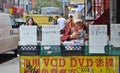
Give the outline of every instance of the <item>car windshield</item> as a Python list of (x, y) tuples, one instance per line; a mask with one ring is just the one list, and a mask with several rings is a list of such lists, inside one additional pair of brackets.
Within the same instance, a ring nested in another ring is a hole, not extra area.
[(16, 25), (16, 22), (12, 16), (10, 16), (11, 25)]

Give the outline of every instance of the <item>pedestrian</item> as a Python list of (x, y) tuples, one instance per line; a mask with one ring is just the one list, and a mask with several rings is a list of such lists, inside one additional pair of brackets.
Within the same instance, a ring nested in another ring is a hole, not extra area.
[(38, 25), (34, 22), (33, 18), (28, 18), (26, 21), (26, 25), (30, 26), (34, 25)]
[(67, 20), (63, 17), (63, 13), (61, 13), (59, 19), (58, 17), (57, 23), (60, 27), (60, 31), (64, 28), (66, 21)]
[(86, 35), (85, 23), (84, 25), (81, 19), (77, 19), (79, 20), (76, 20), (75, 25), (74, 27), (70, 28), (67, 29), (65, 33), (61, 36), (61, 40), (62, 42), (67, 41), (73, 40), (77, 40), (81, 39), (81, 38), (85, 40), (86, 38), (87, 40)]
[(53, 17), (51, 16), (49, 16), (48, 19), (49, 22), (52, 22)]
[(57, 16), (56, 15), (53, 19), (53, 25), (57, 25), (57, 21), (59, 17)]

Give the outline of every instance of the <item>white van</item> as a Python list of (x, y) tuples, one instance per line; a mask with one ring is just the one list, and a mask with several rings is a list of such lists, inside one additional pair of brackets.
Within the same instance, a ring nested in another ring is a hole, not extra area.
[(13, 18), (10, 14), (0, 13), (0, 54), (4, 53), (8, 51), (15, 50), (17, 50), (19, 38), (18, 29), (15, 28), (16, 24), (15, 20)]
[(73, 8), (69, 11), (68, 16), (68, 17), (73, 16), (74, 16), (75, 12), (79, 11), (78, 10), (78, 8)]

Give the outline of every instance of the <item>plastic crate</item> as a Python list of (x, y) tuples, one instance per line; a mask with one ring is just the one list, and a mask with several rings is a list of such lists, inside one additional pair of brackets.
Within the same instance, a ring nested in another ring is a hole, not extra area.
[(120, 48), (112, 48), (111, 53), (111, 55), (119, 55), (120, 57)]
[(119, 55), (120, 57), (120, 47), (113, 47), (113, 45), (107, 45), (105, 49), (106, 55)]
[(59, 44), (59, 46), (57, 45), (54, 46), (50, 45), (44, 45), (46, 46), (41, 46), (40, 53), (41, 56), (54, 56), (58, 55), (56, 56), (61, 55), (61, 48)]
[(39, 55), (40, 49), (39, 47), (41, 46), (33, 45), (19, 45), (18, 47), (18, 51), (19, 55), (24, 56), (34, 56), (37, 55), (35, 56)]
[(84, 46), (84, 51), (85, 49), (84, 53), (85, 55), (89, 55), (89, 46)]
[(63, 45), (61, 51), (62, 49), (62, 55), (65, 56), (71, 56), (84, 55), (84, 50), (85, 52), (84, 47), (85, 46), (76, 45), (72, 46), (74, 45), (71, 46)]
[[(108, 54), (108, 52), (106, 52), (106, 51), (108, 47), (109, 46), (106, 46), (104, 47), (105, 51), (105, 53), (95, 53), (97, 52), (93, 53), (89, 53), (89, 46), (87, 45), (84, 46), (85, 54), (87, 56), (101, 56), (99, 55), (104, 56)], [(97, 50), (97, 47), (96, 48)]]
[(112, 46), (108, 45), (106, 45), (105, 48), (105, 54), (107, 55), (111, 55), (111, 50)]

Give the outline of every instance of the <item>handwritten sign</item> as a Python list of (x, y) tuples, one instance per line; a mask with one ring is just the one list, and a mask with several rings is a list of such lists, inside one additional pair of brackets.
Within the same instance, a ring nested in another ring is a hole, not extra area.
[(105, 25), (90, 25), (89, 28), (89, 53), (105, 53), (104, 48), (106, 44), (107, 46), (107, 26)]
[(67, 57), (53, 56), (55, 57), (51, 56), (47, 57), (39, 56), (31, 57), (33, 56), (21, 56), (20, 59), (20, 73), (120, 73), (118, 72), (119, 70), (119, 56), (88, 56), (90, 57), (86, 56), (65, 56)]
[(45, 45), (60, 45), (60, 33), (59, 26), (57, 25), (43, 25), (42, 28), (42, 43), (40, 44)]
[(115, 47), (120, 47), (120, 24), (111, 24), (111, 44)]
[(19, 45), (37, 45), (37, 26), (20, 26), (20, 41)]

